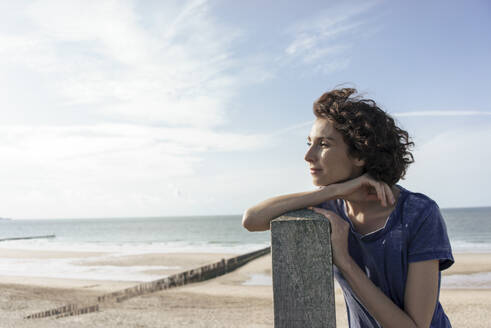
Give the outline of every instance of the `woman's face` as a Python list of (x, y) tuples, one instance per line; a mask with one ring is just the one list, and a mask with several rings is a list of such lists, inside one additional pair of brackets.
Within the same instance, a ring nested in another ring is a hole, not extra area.
[(345, 143), (342, 136), (327, 119), (323, 119), (317, 118), (313, 125), (308, 140), (309, 147), (304, 159), (308, 162), (314, 185), (319, 186), (324, 186), (358, 177), (363, 173), (363, 169), (364, 161), (355, 158), (351, 158), (348, 154), (348, 147)]

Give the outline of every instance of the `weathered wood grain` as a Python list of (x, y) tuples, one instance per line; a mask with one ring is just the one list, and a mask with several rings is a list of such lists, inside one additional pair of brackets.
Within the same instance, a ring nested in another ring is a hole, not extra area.
[(334, 290), (331, 243), (330, 238), (330, 228), (329, 221), (321, 215), (310, 210), (300, 210), (287, 213), (271, 222), (272, 257), (273, 267), (274, 315), (274, 328), (302, 328), (306, 327), (315, 328), (335, 328), (336, 324), (335, 317)]

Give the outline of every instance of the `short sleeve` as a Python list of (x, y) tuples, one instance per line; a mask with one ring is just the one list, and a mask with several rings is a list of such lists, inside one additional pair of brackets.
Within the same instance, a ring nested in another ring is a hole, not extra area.
[(322, 208), (328, 210), (335, 211), (335, 213), (337, 209), (336, 202), (333, 200), (329, 200), (327, 201), (326, 201), (317, 205), (317, 207)]
[(343, 204), (341, 200), (339, 199), (335, 199), (333, 200), (329, 200), (317, 205), (317, 207), (319, 207), (327, 210), (332, 211), (338, 215), (342, 217), (342, 212)]
[(435, 259), (439, 259), (439, 267), (440, 271), (447, 269), (454, 263), (450, 244), (445, 223), (442, 216), (439, 208), (437, 204), (432, 202), (416, 225), (412, 227), (408, 247), (408, 262), (415, 262)]

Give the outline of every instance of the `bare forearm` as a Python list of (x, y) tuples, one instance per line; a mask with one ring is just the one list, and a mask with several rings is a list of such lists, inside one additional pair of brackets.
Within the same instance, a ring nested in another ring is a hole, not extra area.
[(373, 317), (380, 323), (382, 327), (387, 328), (393, 327), (402, 328), (409, 327), (414, 328), (418, 327), (409, 315), (400, 308), (377, 287), (373, 283), (351, 258), (343, 268), (344, 269), (340, 269), (344, 277), (357, 296), (359, 300)]
[(244, 227), (250, 231), (262, 231), (270, 229), (270, 221), (286, 212), (319, 204), (330, 199), (334, 199), (336, 196), (336, 185), (331, 185), (312, 191), (304, 192), (279, 196), (268, 199), (246, 210), (244, 214), (242, 223)]

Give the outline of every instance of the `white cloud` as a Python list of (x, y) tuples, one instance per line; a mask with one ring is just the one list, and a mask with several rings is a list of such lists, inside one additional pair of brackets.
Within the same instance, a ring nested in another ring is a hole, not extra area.
[[(42, 86), (52, 95), (53, 102), (44, 107), (71, 109), (75, 106), (84, 106), (89, 111), (119, 119), (150, 123), (157, 122), (205, 127), (217, 126), (226, 122), (226, 110), (239, 85), (241, 68), (230, 54), (231, 44), (240, 34), (232, 28), (223, 28), (210, 16), (207, 1), (193, 1), (177, 6), (171, 3), (162, 3), (161, 12), (169, 11), (164, 20), (148, 21), (139, 14), (134, 1), (86, 1), (82, 2), (50, 0), (30, 3), (24, 8), (24, 16), (17, 19), (27, 21), (30, 29), (20, 29), (15, 33), (0, 31), (0, 58), (4, 64), (0, 66), (0, 72), (11, 70), (13, 64), (20, 69), (28, 71), (29, 76), (43, 79), (46, 84)], [(34, 105), (26, 99), (23, 104), (27, 107)], [(10, 81), (6, 80), (3, 85), (8, 87)]]
[[(146, 176), (173, 176), (186, 175), (193, 171), (193, 163), (198, 162), (203, 152), (225, 152), (244, 151), (261, 148), (269, 137), (265, 135), (243, 135), (231, 133), (220, 133), (210, 130), (191, 128), (154, 128), (143, 126), (106, 124), (104, 125), (61, 127), (10, 127), (0, 129), (0, 148), (4, 164), (12, 163), (12, 169), (21, 163), (32, 168), (28, 171), (35, 172), (35, 168), (55, 172), (66, 171), (67, 173), (99, 171), (114, 179), (125, 178), (129, 172)], [(5, 179), (10, 180), (15, 173), (4, 171)]]
[(437, 201), (441, 207), (451, 207), (486, 206), (491, 203), (491, 198), (488, 192), (491, 175), (491, 128), (490, 124), (473, 128), (463, 127), (439, 134), (417, 148), (414, 153), (415, 163), (411, 165), (408, 171), (407, 180), (401, 183), (416, 191), (423, 192)]
[(353, 46), (353, 43), (359, 39), (361, 35), (366, 35), (370, 29), (376, 29), (369, 20), (360, 16), (378, 4), (378, 1), (373, 1), (347, 5), (344, 4), (331, 7), (323, 12), (294, 25), (290, 30), (294, 40), (285, 48), (285, 53), (294, 60), (300, 59), (303, 63), (313, 65), (317, 69), (326, 73), (343, 69), (349, 66), (350, 60), (349, 53)]
[(56, 217), (67, 215), (85, 216), (142, 215), (156, 215), (179, 211), (175, 202), (179, 200), (189, 203), (186, 192), (174, 182), (185, 178), (199, 185), (202, 178), (197, 175), (196, 171), (202, 163), (203, 153), (244, 151), (261, 148), (269, 137), (261, 135), (242, 135), (231, 133), (220, 133), (205, 129), (187, 128), (162, 128), (132, 125), (105, 124), (101, 125), (62, 127), (5, 127), (0, 129), (0, 150), (2, 161), (0, 196), (4, 201), (3, 212), (8, 213), (22, 213), (14, 216), (35, 217), (43, 216)]
[(237, 152), (258, 149), (270, 143), (267, 135), (248, 135), (226, 132), (227, 113), (235, 96), (244, 83), (257, 82), (250, 77), (255, 68), (244, 67), (232, 54), (234, 42), (240, 35), (240, 31), (220, 25), (213, 16), (207, 1), (170, 1), (154, 3), (156, 9), (149, 14), (144, 3), (130, 0), (82, 1), (44, 0), (0, 5), (0, 19), (10, 22), (0, 28), (0, 106), (2, 113), (0, 129), (0, 149), (2, 161), (0, 196), (3, 200), (2, 216), (23, 217), (159, 215), (179, 212), (179, 206), (187, 206), (188, 213), (199, 212), (198, 208), (189, 209), (192, 201), (199, 203), (199, 194), (190, 194), (178, 181), (184, 179), (199, 185), (200, 178), (197, 173), (211, 152)]
[(297, 124), (295, 124), (291, 126), (289, 126), (273, 133), (269, 134), (269, 136), (274, 137), (282, 135), (293, 131), (304, 130), (307, 128), (305, 127), (311, 127), (313, 124), (315, 120), (312, 120), (304, 122)]

